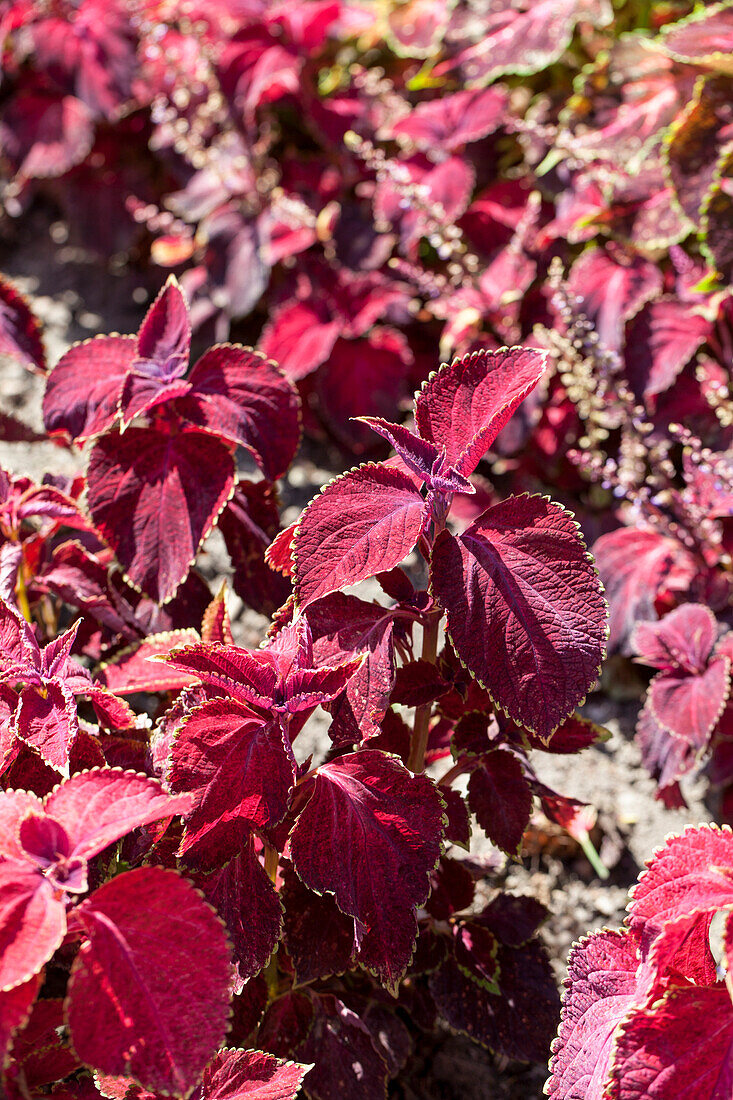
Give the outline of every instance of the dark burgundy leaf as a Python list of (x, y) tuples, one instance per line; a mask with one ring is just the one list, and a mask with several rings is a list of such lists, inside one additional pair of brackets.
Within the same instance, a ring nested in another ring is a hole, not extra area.
[[(332, 893), (340, 909), (354, 918), (359, 961), (388, 986), (394, 986), (406, 969), (416, 938), (415, 908), (424, 903), (428, 893), (428, 876), (438, 859), (444, 826), (442, 802), (432, 782), (425, 775), (413, 775), (396, 760), (378, 751), (364, 750), (322, 766), (314, 779), (312, 796), (299, 817), (291, 837), (292, 859), (299, 876), (313, 891)], [(383, 883), (393, 884), (386, 896)]]
[(173, 435), (150, 428), (129, 428), (122, 436), (111, 432), (97, 441), (92, 451), (88, 473), (89, 512), (104, 538), (111, 544), (132, 585), (139, 587), (159, 602), (168, 601), (185, 578), (201, 544), (213, 525), (234, 487), (234, 468), (230, 449), (207, 433), (185, 429)]
[(45, 352), (42, 341), (40, 325), (23, 295), (6, 279), (0, 275), (0, 356), (7, 356), (16, 359), (32, 370), (45, 372), (47, 366)]
[(637, 399), (642, 400), (669, 389), (681, 371), (712, 331), (710, 322), (702, 316), (691, 311), (689, 305), (673, 299), (661, 299), (647, 303), (628, 324), (624, 352), (627, 376)]
[(568, 282), (569, 290), (580, 298), (580, 308), (594, 325), (600, 339), (606, 347), (616, 350), (621, 347), (625, 322), (634, 316), (646, 302), (659, 296), (662, 290), (662, 276), (658, 267), (649, 260), (614, 249), (593, 248), (587, 251), (573, 264)]
[(581, 701), (597, 676), (605, 649), (606, 608), (600, 584), (571, 514), (545, 498), (521, 495), (490, 508), (457, 539), (445, 531), (437, 538), (432, 555), (433, 592), (447, 611), (447, 630), (459, 657), (509, 716), (546, 740)]
[(99, 336), (71, 347), (58, 362), (48, 377), (43, 404), (44, 422), (48, 433), (65, 433), (78, 443), (107, 431), (119, 416), (118, 408), (124, 382), (135, 358), (135, 338), (131, 336)]
[(469, 780), (468, 791), (469, 805), (479, 824), (490, 840), (510, 855), (516, 855), (520, 846), (524, 832), (528, 825), (532, 807), (532, 794), (518, 759), (511, 753), (502, 749), (495, 749), (482, 755), (479, 765), (472, 770)]
[(353, 919), (342, 912), (329, 894), (317, 894), (308, 889), (288, 864), (283, 871), (283, 885), (281, 896), (284, 909), (284, 937), (285, 945), (294, 965), (297, 983), (304, 984), (344, 972), (352, 967), (355, 948)]

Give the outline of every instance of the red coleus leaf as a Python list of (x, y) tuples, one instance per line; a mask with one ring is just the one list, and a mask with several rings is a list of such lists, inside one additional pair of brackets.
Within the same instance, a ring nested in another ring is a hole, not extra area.
[(65, 904), (52, 885), (29, 861), (10, 858), (0, 861), (0, 992), (8, 991), (27, 982), (38, 973), (60, 945), (66, 932)]
[(628, 254), (610, 245), (608, 249), (592, 248), (576, 260), (572, 267), (568, 282), (569, 290), (580, 298), (580, 309), (594, 325), (601, 341), (606, 347), (616, 350), (621, 347), (625, 322), (634, 316), (646, 302), (660, 295), (662, 288), (662, 274), (656, 264), (637, 255)]
[(723, 1100), (733, 1094), (733, 1007), (727, 987), (723, 982), (708, 988), (686, 987), (668, 990), (653, 1007), (636, 1009), (622, 1024), (614, 1047), (610, 1078), (610, 1095), (619, 1100), (645, 1100), (650, 1097), (660, 1100)]
[(174, 434), (151, 428), (130, 428), (122, 435), (111, 433), (98, 440), (92, 451), (88, 473), (88, 497), (90, 513), (101, 534), (111, 544), (130, 581), (161, 603), (171, 598), (187, 574), (198, 549), (234, 488), (234, 466), (230, 449), (208, 433), (187, 429)]
[(181, 646), (198, 642), (198, 633), (191, 628), (147, 636), (145, 640), (124, 649), (102, 665), (97, 675), (97, 681), (118, 695), (134, 694), (138, 692), (177, 691), (195, 682), (193, 677), (174, 669), (169, 665), (148, 659), (164, 655)]
[(68, 774), (69, 751), (78, 731), (76, 706), (73, 694), (62, 684), (50, 682), (39, 691), (32, 686), (24, 688), (21, 692), (18, 706), (15, 713), (14, 726), (18, 738), (38, 751), (44, 761), (64, 775)]
[(233, 947), (233, 959), (237, 972), (239, 992), (246, 982), (265, 967), (280, 938), (282, 930), (282, 907), (277, 893), (254, 849), (254, 842), (251, 837), (241, 851), (223, 867), (209, 874), (197, 876), (196, 884), (224, 921)]
[(392, 127), (392, 136), (430, 154), (439, 148), (453, 153), (463, 145), (479, 140), (500, 127), (506, 119), (507, 94), (502, 88), (492, 88), (481, 91), (462, 91), (419, 104)]
[(204, 1071), (200, 1093), (200, 1100), (294, 1100), (306, 1075), (312, 1067), (282, 1060), (261, 1051), (225, 1049), (216, 1054)]
[(363, 654), (365, 658), (360, 666), (348, 680), (343, 698), (337, 705), (339, 711), (335, 717), (344, 735), (357, 741), (378, 735), (389, 700), (395, 676), (392, 642), (394, 616), (382, 607), (342, 593), (334, 593), (308, 608), (307, 617), (313, 636), (313, 651), (315, 664), (336, 665)]
[(94, 128), (91, 112), (77, 97), (32, 90), (12, 96), (4, 115), (1, 133), (4, 149), (19, 177), (45, 179), (63, 175), (86, 158), (93, 146)]
[(295, 590), (299, 604), (303, 608), (319, 598), (397, 565), (415, 545), (428, 519), (429, 508), (411, 480), (400, 471), (379, 465), (368, 464), (360, 467), (329, 483), (305, 510), (296, 530), (294, 542), (295, 572)]
[(388, 1076), (387, 1067), (366, 1023), (340, 1000), (327, 994), (314, 999), (312, 1022), (306, 1041), (297, 1048), (297, 1057), (315, 1063), (307, 1079), (306, 1095), (314, 1100), (340, 1100), (345, 1096), (359, 1096), (361, 1100), (380, 1100), (385, 1096)]
[(72, 1052), (64, 1035), (63, 1001), (59, 998), (45, 998), (36, 1002), (27, 1023), (17, 1037), (13, 1045), (11, 1066), (8, 1075), (12, 1079), (22, 1078), (27, 1089), (31, 1090), (66, 1077), (81, 1067), (76, 1055)]
[[(187, 1095), (197, 1083), (207, 1062), (221, 1044), (227, 1025), (231, 969), (229, 948), (219, 919), (191, 885), (174, 872), (151, 866), (126, 872), (102, 886), (76, 909), (76, 917), (89, 937), (73, 964), (65, 1007), (73, 1045), (81, 1060), (104, 1073), (133, 1077), (148, 1089)], [(197, 980), (182, 992), (181, 974), (197, 973)]]
[(49, 434), (65, 433), (78, 443), (109, 430), (118, 416), (118, 408), (125, 379), (135, 358), (136, 350), (135, 338), (131, 336), (99, 336), (73, 346), (65, 353), (51, 372), (47, 380), (43, 404), (44, 423)]
[(718, 69), (725, 72), (730, 72), (730, 53), (733, 48), (733, 13), (725, 2), (712, 5), (688, 18), (667, 27), (659, 42), (664, 51), (676, 60)]
[(442, 366), (423, 386), (415, 401), (416, 426), (420, 436), (445, 449), (448, 462), (465, 476), (470, 475), (519, 405), (537, 384), (545, 369), (545, 355), (537, 350), (525, 348), (508, 348), (493, 352), (477, 351)]
[(466, 952), (449, 956), (429, 979), (430, 988), (440, 1013), (450, 1026), (497, 1052), (522, 1061), (542, 1061), (546, 1056), (547, 1046), (557, 1023), (559, 1000), (549, 963), (538, 943), (531, 942), (518, 948), (500, 946), (497, 953), (498, 993), (486, 988), (485, 979), (465, 966)]
[(274, 313), (271, 322), (262, 333), (261, 344), (264, 352), (282, 366), (288, 378), (297, 381), (307, 376), (327, 359), (339, 335), (341, 324), (340, 320), (333, 320), (324, 304), (314, 299), (288, 303)]
[(475, 814), (479, 824), (490, 840), (503, 850), (512, 855), (517, 853), (525, 830), (529, 822), (532, 806), (532, 794), (519, 761), (512, 753), (502, 749), (496, 749), (482, 755), (480, 763), (471, 773), (468, 786), (468, 800), (471, 811)]
[(214, 699), (194, 708), (184, 720), (172, 746), (169, 781), (173, 791), (190, 792), (196, 794), (196, 806), (187, 818), (181, 853), (208, 866), (216, 866), (237, 854), (251, 829), (264, 829), (278, 824), (285, 817), (294, 780), (292, 766), (278, 726), (264, 720), (235, 699)]
[(11, 791), (0, 794), (0, 941), (5, 942), (0, 963), (0, 988), (10, 989), (36, 974), (60, 944), (66, 931), (65, 892), (77, 893), (86, 890), (86, 862), (135, 827), (189, 810), (192, 799), (173, 800), (156, 781), (130, 772), (102, 769), (79, 773), (54, 789), (43, 802), (28, 792)]
[(283, 884), (281, 895), (284, 911), (284, 942), (295, 969), (297, 983), (304, 984), (342, 973), (352, 967), (355, 948), (354, 920), (342, 912), (331, 895), (314, 893), (305, 886), (290, 865), (286, 864), (283, 870)]
[[(647, 955), (654, 944), (656, 965), (664, 965), (690, 927), (707, 912), (733, 906), (733, 834), (727, 829), (720, 829), (713, 826), (700, 826), (696, 828), (689, 827), (682, 835), (670, 838), (648, 863), (646, 870), (632, 891), (628, 921), (630, 928), (639, 938), (643, 953)], [(671, 928), (672, 936), (665, 935)]]
[(283, 474), (292, 460), (300, 439), (299, 402), (295, 389), (274, 364), (261, 353), (248, 348), (226, 344), (213, 346), (195, 364), (188, 379), (191, 392), (176, 402), (176, 408), (184, 420), (249, 450), (268, 479), (275, 480)]
[(575, 1100), (581, 1096), (590, 1100), (601, 1097), (607, 1080), (612, 1049), (618, 1026), (633, 1004), (637, 991), (638, 948), (635, 938), (627, 932), (605, 930), (591, 936), (574, 946), (570, 954), (561, 1022), (557, 1038), (553, 1041), (547, 1095), (555, 1100)]
[[(358, 961), (375, 973), (386, 986), (394, 986), (406, 969), (414, 947), (416, 935), (415, 909), (428, 897), (428, 875), (438, 861), (444, 825), (442, 801), (431, 781), (425, 775), (413, 775), (394, 758), (377, 751), (363, 750), (322, 766), (314, 779), (311, 798), (297, 820), (290, 839), (293, 863), (300, 877), (312, 891), (332, 893), (341, 911), (354, 918)], [(393, 885), (386, 897), (383, 886), (386, 881)]]
[(661, 672), (654, 677), (650, 685), (646, 704), (663, 727), (688, 744), (697, 752), (703, 749), (721, 716), (730, 692), (730, 662), (726, 657), (712, 662), (703, 672), (690, 674)]
[(640, 623), (633, 634), (633, 644), (642, 661), (663, 671), (699, 673), (704, 671), (717, 637), (717, 621), (708, 607), (698, 604), (685, 604), (669, 612), (661, 621), (654, 623)]
[(123, 424), (151, 410), (154, 406), (184, 394), (190, 387), (181, 379), (187, 371), (191, 338), (191, 328), (186, 300), (175, 278), (171, 276), (149, 309), (137, 335), (135, 356), (123, 385), (120, 403)]
[(604, 652), (606, 632), (606, 610), (601, 587), (571, 514), (544, 497), (515, 496), (487, 510), (459, 539), (443, 531), (433, 547), (432, 580), (434, 593), (447, 612), (447, 631), (460, 658), (508, 715), (546, 740), (585, 695), (597, 675)]
[(41, 973), (35, 975), (26, 982), (11, 989), (0, 993), (0, 1067), (4, 1070), (8, 1062), (8, 1058), (14, 1036), (24, 1025), (28, 1019), (34, 1002), (40, 989), (42, 981)]
[(247, 606), (269, 616), (287, 600), (291, 587), (282, 576), (277, 576), (268, 563), (270, 559), (265, 556), (280, 528), (277, 490), (266, 481), (252, 482), (240, 480), (230, 500), (219, 518), (218, 527), (222, 534), (234, 569), (232, 586)]
[(637, 623), (656, 619), (655, 598), (663, 586), (685, 591), (699, 571), (693, 559), (680, 543), (654, 531), (627, 527), (602, 535), (594, 545), (593, 550), (598, 570), (606, 591), (609, 605), (609, 652), (628, 652), (630, 638)]
[(670, 388), (681, 371), (712, 332), (711, 323), (704, 317), (691, 311), (689, 304), (672, 299), (663, 298), (647, 303), (628, 324), (624, 352), (627, 377), (638, 399), (647, 399)]
[(25, 298), (8, 280), (0, 275), (0, 355), (10, 357), (19, 361), (32, 370), (45, 372), (47, 364), (39, 323)]
[(469, 480), (448, 464), (443, 446), (439, 446), (415, 435), (403, 426), (391, 423), (376, 417), (359, 417), (358, 419), (391, 443), (393, 447), (406, 466), (431, 489), (444, 494), (457, 492), (472, 495), (476, 490)]

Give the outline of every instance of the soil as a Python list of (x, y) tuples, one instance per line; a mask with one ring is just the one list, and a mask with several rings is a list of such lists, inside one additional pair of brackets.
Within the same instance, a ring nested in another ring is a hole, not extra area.
[[(605, 674), (601, 688), (590, 695), (583, 712), (610, 731), (610, 739), (574, 757), (537, 754), (536, 766), (540, 778), (560, 792), (590, 802), (599, 812), (594, 838), (610, 877), (600, 880), (575, 843), (541, 820), (530, 831), (522, 860), (506, 863), (476, 829), (470, 854), (488, 859), (497, 870), (491, 881), (517, 893), (533, 894), (547, 906), (550, 915), (541, 932), (559, 982), (563, 979), (570, 944), (593, 929), (618, 926), (623, 921), (628, 892), (645, 861), (669, 834), (711, 818), (702, 799), (704, 783), (692, 783), (684, 789), (690, 808), (672, 812), (654, 798), (655, 785), (643, 769), (633, 734), (643, 683), (625, 668)], [(105, 331), (135, 332), (155, 288), (136, 272), (121, 268), (111, 275), (81, 251), (56, 245), (64, 230), (42, 214), (32, 212), (24, 217), (24, 233), (11, 244), (0, 242), (0, 269), (25, 292), (42, 324), (49, 362), (52, 366), (71, 343)], [(504, 1064), (462, 1037), (447, 1034), (441, 1043), (424, 1052), (425, 1074), (420, 1100), (490, 1100), (495, 1097), (529, 1100), (541, 1097), (546, 1068)], [(0, 467), (39, 480), (45, 472), (72, 473), (83, 469), (84, 454), (45, 442), (28, 444), (0, 442)], [(9, 412), (33, 428), (42, 432), (41, 404), (44, 380), (11, 361), (0, 359), (0, 411)], [(284, 521), (290, 523), (321, 484), (339, 471), (326, 467), (325, 455), (298, 459), (283, 487)], [(253, 646), (259, 643), (268, 623), (233, 596), (231, 610), (239, 643)], [(199, 561), (212, 581), (228, 574), (228, 564), (222, 541), (215, 533), (208, 541)], [(325, 720), (311, 721), (299, 741), (304, 753), (322, 752), (327, 742)], [(403, 1093), (411, 1100), (419, 1093)]]

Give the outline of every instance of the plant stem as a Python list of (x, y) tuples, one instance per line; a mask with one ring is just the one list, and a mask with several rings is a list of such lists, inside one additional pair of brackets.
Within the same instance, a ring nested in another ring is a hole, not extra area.
[(279, 858), (279, 854), (276, 848), (264, 841), (264, 864), (266, 872), (274, 886), (276, 881)]
[(23, 573), (23, 564), (22, 560), (18, 571), (16, 585), (16, 596), (19, 608), (25, 619), (30, 623), (32, 619)]
[[(277, 961), (277, 948), (272, 954), (265, 968), (264, 973), (268, 991), (268, 1005), (277, 997), (279, 988), (279, 975)], [(279, 854), (276, 848), (264, 841), (264, 864), (266, 872), (274, 886), (276, 882), (279, 859)]]
[[(425, 763), (425, 756), (428, 740), (430, 719), (433, 705), (429, 703), (416, 708), (408, 765), (412, 772), (423, 772)], [(430, 612), (423, 629), (422, 658), (432, 663), (436, 663), (440, 623), (442, 612)]]

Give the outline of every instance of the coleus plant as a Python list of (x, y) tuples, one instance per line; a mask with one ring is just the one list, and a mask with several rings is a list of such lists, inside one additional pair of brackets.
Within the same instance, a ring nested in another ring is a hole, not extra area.
[(137, 336), (100, 336), (73, 346), (49, 374), (44, 400), (44, 420), (51, 435), (62, 434), (79, 444), (93, 439), (87, 474), (88, 510), (99, 533), (110, 543), (131, 584), (161, 603), (172, 598), (187, 574), (199, 548), (236, 490), (234, 451), (237, 444), (248, 450), (267, 480), (274, 481), (286, 471), (299, 443), (299, 406), (296, 392), (271, 361), (249, 348), (229, 344), (212, 346), (188, 371), (191, 330), (187, 302), (172, 276), (146, 315)]
[[(626, 925), (622, 931), (602, 930), (575, 945), (570, 955), (561, 1025), (555, 1042), (546, 1093), (555, 1100), (582, 1097), (586, 1100), (628, 1100), (648, 1096), (668, 1100), (684, 1096), (694, 1100), (723, 1100), (733, 1089), (733, 840), (730, 830), (702, 825), (670, 838), (651, 858), (631, 894)], [(722, 935), (714, 933), (714, 917), (722, 917)]]

